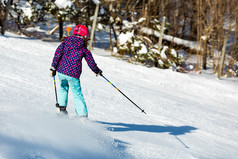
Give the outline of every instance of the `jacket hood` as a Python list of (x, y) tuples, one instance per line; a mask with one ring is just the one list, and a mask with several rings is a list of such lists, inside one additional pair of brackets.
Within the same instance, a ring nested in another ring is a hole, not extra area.
[(72, 35), (72, 36), (67, 37), (65, 38), (65, 42), (69, 42), (73, 45), (75, 46), (73, 47), (79, 48), (83, 47), (85, 42), (84, 43), (84, 39), (83, 38)]

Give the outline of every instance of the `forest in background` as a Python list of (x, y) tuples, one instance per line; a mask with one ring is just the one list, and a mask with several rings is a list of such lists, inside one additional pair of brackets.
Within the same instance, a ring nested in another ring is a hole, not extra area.
[[(115, 0), (46, 0), (0, 0), (0, 19), (1, 33), (4, 34), (5, 29), (14, 32), (40, 38), (48, 36), (47, 34), (40, 32), (31, 32), (27, 28), (40, 26), (44, 25), (49, 28), (58, 24), (59, 28), (59, 39), (62, 39), (64, 35), (64, 25), (70, 23), (75, 24), (83, 24), (91, 28), (95, 11), (96, 5), (100, 1), (97, 23), (97, 30), (107, 30), (114, 39), (110, 39), (110, 48), (113, 52), (122, 56), (129, 55), (129, 61), (135, 61), (161, 68), (174, 68), (178, 71), (185, 72), (190, 70), (186, 62), (186, 56), (182, 56), (180, 52), (185, 52), (189, 55), (197, 55), (196, 66), (191, 70), (199, 71), (202, 69), (207, 69), (207, 62), (211, 59), (214, 73), (218, 73), (219, 76), (223, 75), (230, 76), (238, 76), (237, 60), (238, 60), (238, 0), (227, 0), (223, 1), (217, 0), (135, 0), (131, 1)], [(196, 48), (184, 45), (176, 41), (177, 38), (184, 40), (196, 42)], [(161, 46), (159, 45), (160, 35), (174, 37), (170, 40), (163, 38)], [(164, 31), (162, 26), (163, 16), (165, 20)]]

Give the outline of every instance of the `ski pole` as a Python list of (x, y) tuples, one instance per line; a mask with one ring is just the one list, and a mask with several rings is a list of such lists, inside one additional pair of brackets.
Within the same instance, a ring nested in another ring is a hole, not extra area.
[(55, 76), (53, 76), (54, 82), (55, 93), (56, 99), (56, 107), (59, 107), (57, 95), (56, 83)]
[(132, 103), (139, 109), (143, 112), (141, 113), (145, 113), (145, 114), (147, 113), (136, 104), (128, 97), (122, 92), (113, 84), (105, 77), (101, 74), (100, 75), (109, 83), (116, 89), (124, 96)]

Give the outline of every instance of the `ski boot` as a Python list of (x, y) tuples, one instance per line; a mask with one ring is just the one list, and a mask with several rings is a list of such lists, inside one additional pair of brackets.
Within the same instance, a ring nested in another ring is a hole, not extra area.
[(57, 114), (60, 116), (67, 116), (68, 114), (67, 109), (66, 111), (66, 106), (57, 106)]

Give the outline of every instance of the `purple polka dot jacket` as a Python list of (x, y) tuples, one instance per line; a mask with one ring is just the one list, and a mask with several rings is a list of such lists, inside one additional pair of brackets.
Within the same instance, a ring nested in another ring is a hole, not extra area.
[(80, 37), (77, 37), (73, 35), (72, 36), (66, 37), (64, 41), (58, 47), (55, 52), (55, 54), (52, 63), (52, 67), (56, 68), (57, 71), (61, 73), (75, 78), (79, 78), (81, 74), (82, 70), (82, 60), (84, 57), (86, 61), (91, 70), (97, 74), (99, 72), (99, 68), (98, 68), (90, 51), (86, 48), (84, 44), (84, 40)]

